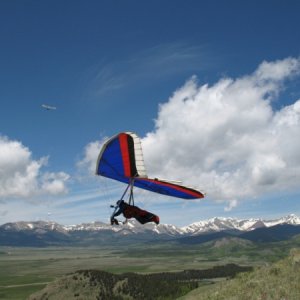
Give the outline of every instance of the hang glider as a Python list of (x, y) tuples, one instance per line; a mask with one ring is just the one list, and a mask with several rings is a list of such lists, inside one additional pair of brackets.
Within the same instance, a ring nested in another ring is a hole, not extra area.
[(47, 110), (56, 110), (56, 107), (55, 106), (45, 105), (47, 104), (42, 104), (41, 107)]
[(128, 185), (122, 197), (123, 198), (130, 186), (130, 198), (129, 203), (133, 198), (133, 186), (153, 192), (169, 196), (185, 199), (194, 199), (203, 198), (204, 194), (196, 189), (184, 186), (171, 181), (154, 178), (149, 178), (147, 175), (144, 163), (140, 138), (135, 133), (129, 132), (123, 132), (109, 139), (103, 146), (98, 157), (96, 168), (96, 175), (102, 176), (122, 182)]

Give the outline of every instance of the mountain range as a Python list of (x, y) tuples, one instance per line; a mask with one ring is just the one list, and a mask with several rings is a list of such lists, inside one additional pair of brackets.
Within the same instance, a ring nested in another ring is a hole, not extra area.
[(102, 222), (85, 223), (77, 225), (61, 225), (51, 221), (19, 222), (6, 223), (0, 226), (0, 245), (5, 246), (39, 246), (62, 245), (99, 245), (137, 241), (160, 240), (177, 240), (184, 243), (199, 243), (227, 236), (238, 236), (245, 239), (262, 241), (266, 240), (271, 241), (279, 238), (274, 236), (274, 232), (283, 239), (292, 235), (300, 233), (300, 218), (293, 214), (274, 220), (250, 219), (239, 220), (234, 218), (226, 218), (216, 217), (208, 220), (196, 222), (184, 227), (178, 227), (174, 225), (166, 224), (155, 225), (151, 223), (142, 225), (134, 221), (129, 220), (126, 225), (112, 226)]

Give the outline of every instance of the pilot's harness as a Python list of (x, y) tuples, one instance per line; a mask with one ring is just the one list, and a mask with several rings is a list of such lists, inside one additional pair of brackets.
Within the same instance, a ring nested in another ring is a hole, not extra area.
[[(132, 206), (134, 206), (134, 198), (133, 193), (134, 179), (131, 179), (122, 196), (120, 200), (123, 200), (130, 187), (129, 195), (128, 204)], [(115, 208), (112, 214), (110, 219), (115, 221), (114, 222), (112, 225), (114, 224), (118, 225), (119, 221), (118, 220), (114, 218), (114, 214), (116, 213), (119, 208), (119, 205), (111, 205), (112, 208)], [(125, 218), (125, 221), (121, 222), (122, 224), (126, 224), (128, 220), (129, 219)]]

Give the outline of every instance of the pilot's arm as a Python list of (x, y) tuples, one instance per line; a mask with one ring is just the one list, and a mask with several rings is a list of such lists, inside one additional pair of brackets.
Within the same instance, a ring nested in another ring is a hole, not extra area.
[(111, 225), (115, 224), (118, 225), (118, 221), (114, 218), (120, 215), (123, 211), (124, 210), (120, 207), (116, 207), (116, 208), (110, 219), (111, 223)]

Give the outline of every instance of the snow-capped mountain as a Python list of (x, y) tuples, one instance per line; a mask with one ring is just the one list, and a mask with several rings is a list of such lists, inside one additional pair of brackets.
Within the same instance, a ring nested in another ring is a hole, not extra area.
[(284, 224), (299, 225), (300, 223), (300, 218), (298, 217), (294, 214), (290, 214), (290, 215), (283, 217), (279, 219), (271, 220), (264, 221), (267, 228), (268, 227), (274, 226), (280, 224)]
[(55, 231), (64, 233), (68, 231), (66, 227), (55, 222), (43, 221), (38, 221), (30, 222), (18, 221), (20, 222), (7, 223), (1, 226), (0, 227), (0, 228), (5, 230), (8, 231), (20, 231), (31, 230), (36, 232), (40, 232), (40, 233), (48, 231)]
[(130, 220), (125, 224), (110, 226), (112, 225), (102, 222), (84, 223), (76, 225), (61, 225), (54, 222), (39, 221), (35, 222), (23, 222), (7, 223), (0, 226), (0, 229), (6, 231), (34, 231), (41, 234), (45, 232), (54, 231), (62, 233), (78, 232), (82, 231), (97, 232), (114, 232), (124, 235), (145, 233), (145, 232), (163, 235), (173, 236), (194, 235), (205, 233), (218, 232), (226, 230), (251, 231), (258, 228), (267, 227), (271, 227), (280, 224), (300, 225), (300, 218), (293, 214), (274, 220), (250, 219), (241, 219), (217, 217), (210, 219), (193, 223), (187, 226), (181, 228), (174, 225), (166, 224), (157, 225), (150, 223), (143, 225), (134, 220)]
[(114, 229), (111, 225), (98, 221), (90, 223), (85, 223), (74, 225), (65, 225), (64, 228), (65, 230), (70, 231), (91, 231), (106, 230), (110, 230)]
[[(296, 234), (300, 233), (300, 226), (291, 226), (294, 225), (300, 225), (300, 218), (295, 215), (290, 215), (274, 220), (270, 220), (250, 219), (240, 220), (232, 218), (214, 218), (204, 221), (197, 222), (181, 228), (168, 224), (162, 224), (156, 225), (152, 223), (141, 225), (136, 221), (130, 220), (125, 224), (112, 226), (101, 222), (85, 223), (77, 225), (71, 225), (65, 226), (52, 222), (39, 221), (35, 222), (23, 222), (7, 223), (0, 226), (0, 245), (5, 246), (43, 246), (71, 246), (78, 245), (82, 246), (91, 245), (113, 245), (143, 241), (144, 242), (170, 240), (182, 240), (181, 242), (193, 243), (195, 238), (197, 243), (206, 241), (220, 237), (225, 235), (234, 236), (238, 235), (249, 240), (253, 239), (270, 240), (270, 235), (275, 240), (288, 238)], [(282, 232), (278, 227), (279, 224), (284, 224), (285, 228)], [(276, 236), (272, 231), (279, 232)], [(264, 232), (268, 231), (267, 236)], [(234, 234), (231, 230), (235, 230)]]
[(127, 224), (122, 224), (118, 226), (112, 226), (109, 224), (101, 222), (86, 223), (75, 225), (64, 226), (64, 229), (68, 231), (93, 231), (106, 230), (123, 233), (124, 235), (127, 234), (132, 233), (136, 234), (141, 233), (147, 231), (151, 231), (158, 234), (176, 235), (180, 234), (184, 234), (184, 231), (180, 228), (173, 225), (164, 224), (156, 225), (152, 223), (145, 224), (143, 225), (134, 220), (128, 220)]
[(180, 229), (186, 234), (195, 235), (203, 233), (212, 232), (216, 232), (220, 231), (229, 230), (250, 231), (258, 228), (275, 226), (276, 225), (283, 224), (300, 225), (300, 218), (293, 214), (288, 215), (279, 219), (272, 220), (252, 219), (241, 219), (216, 217), (208, 220), (196, 222)]

